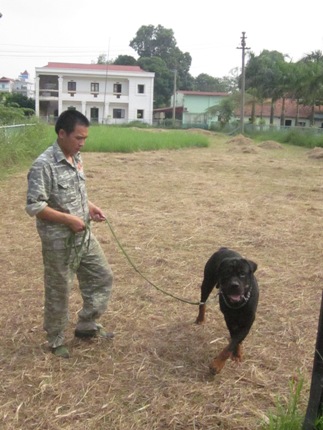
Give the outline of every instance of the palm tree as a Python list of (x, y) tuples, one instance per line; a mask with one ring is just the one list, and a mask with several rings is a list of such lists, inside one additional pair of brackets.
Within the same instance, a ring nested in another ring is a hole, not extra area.
[(285, 56), (277, 51), (271, 51), (265, 50), (257, 57), (251, 53), (249, 61), (246, 67), (246, 89), (248, 90), (252, 89), (257, 91), (258, 97), (263, 100), (269, 98), (271, 99), (271, 105), (270, 124), (273, 125), (274, 115), (274, 105), (277, 100), (283, 96), (284, 92), (284, 88), (283, 84), (284, 80), (286, 64), (284, 58)]
[(323, 56), (322, 52), (318, 50), (319, 51), (314, 51), (302, 58), (298, 63), (300, 68), (303, 79), (299, 86), (299, 90), (302, 97), (302, 102), (312, 107), (311, 120), (311, 126), (314, 122), (315, 105), (321, 105), (323, 100)]

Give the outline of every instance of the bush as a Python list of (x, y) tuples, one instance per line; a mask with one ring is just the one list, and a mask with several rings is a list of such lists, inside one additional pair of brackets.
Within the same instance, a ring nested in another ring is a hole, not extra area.
[(22, 108), (6, 107), (5, 106), (0, 104), (0, 125), (16, 124), (19, 123), (24, 122), (25, 118), (24, 111)]

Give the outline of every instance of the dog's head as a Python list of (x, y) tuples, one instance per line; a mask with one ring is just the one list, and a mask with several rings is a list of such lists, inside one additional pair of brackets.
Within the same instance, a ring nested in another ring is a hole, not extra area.
[(221, 292), (231, 304), (238, 304), (241, 302), (246, 301), (253, 281), (253, 274), (257, 269), (257, 264), (253, 261), (242, 258), (226, 258), (221, 263), (218, 270), (218, 279), (217, 288), (220, 288)]

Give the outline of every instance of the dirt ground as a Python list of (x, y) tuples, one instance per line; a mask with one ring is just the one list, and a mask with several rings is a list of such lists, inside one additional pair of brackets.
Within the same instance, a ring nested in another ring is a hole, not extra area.
[(134, 271), (119, 248), (106, 223), (94, 225), (94, 232), (104, 249), (115, 275), (114, 289), (107, 312), (102, 319), (102, 324), (116, 333), (114, 341), (91, 340), (86, 342), (74, 339), (73, 330), (81, 303), (76, 283), (70, 299), (70, 322), (66, 335), (72, 357), (61, 361), (48, 352), (42, 327), (43, 293), (41, 250), (33, 219), (24, 212), (27, 170), (20, 172), (1, 184), (0, 260), (2, 269), (1, 297), (0, 390), (0, 427), (6, 430), (104, 430), (185, 430), (194, 429), (257, 430), (279, 397), (283, 402), (289, 398), (289, 383), (294, 378), (305, 378), (300, 407), (305, 411), (307, 405), (323, 282), (322, 254), (323, 236), (322, 222), (323, 188), (322, 158), (314, 157), (305, 149), (269, 144), (258, 145), (239, 139), (230, 141), (210, 136), (210, 148), (125, 154), (83, 154), (89, 198), (105, 211), (118, 238), (133, 261), (147, 278), (166, 291), (193, 302), (198, 301), (205, 261), (221, 246), (229, 246), (258, 263), (257, 277), (260, 287), (260, 300), (256, 321), (244, 344), (244, 362), (238, 366), (229, 361), (220, 375), (210, 376), (208, 363), (227, 343), (228, 334), (215, 296), (209, 299), (207, 321), (204, 326), (194, 325), (198, 306), (181, 302), (158, 291)]

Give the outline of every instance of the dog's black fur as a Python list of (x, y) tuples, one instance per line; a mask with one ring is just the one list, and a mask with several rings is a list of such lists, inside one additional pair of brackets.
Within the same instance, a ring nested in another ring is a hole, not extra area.
[(257, 264), (250, 260), (244, 258), (237, 252), (227, 248), (221, 248), (213, 254), (207, 262), (204, 269), (204, 278), (201, 287), (201, 300), (199, 308), (199, 313), (195, 323), (200, 324), (204, 323), (205, 317), (206, 302), (214, 287), (219, 288), (219, 300), (220, 308), (224, 316), (227, 327), (230, 333), (230, 342), (226, 348), (210, 363), (210, 369), (213, 374), (219, 373), (229, 357), (233, 360), (239, 362), (242, 360), (242, 342), (248, 334), (255, 319), (259, 295), (259, 290), (257, 281), (253, 273), (257, 270)]

